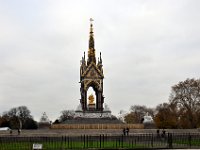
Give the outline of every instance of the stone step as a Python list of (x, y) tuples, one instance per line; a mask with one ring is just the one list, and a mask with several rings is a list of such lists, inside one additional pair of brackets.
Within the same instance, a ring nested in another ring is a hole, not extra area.
[(116, 118), (74, 118), (76, 119), (72, 119), (66, 120), (63, 122), (61, 123), (64, 124), (122, 124), (124, 123)]

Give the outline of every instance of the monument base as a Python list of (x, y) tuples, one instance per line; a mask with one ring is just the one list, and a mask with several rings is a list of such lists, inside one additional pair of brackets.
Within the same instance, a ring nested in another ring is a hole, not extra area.
[(63, 122), (60, 123), (63, 124), (123, 124), (123, 122), (113, 115), (112, 115), (110, 110), (107, 105), (105, 107), (103, 111), (99, 111), (95, 110), (95, 105), (90, 105), (92, 106), (88, 107), (88, 110), (82, 110), (81, 105), (79, 105), (76, 110), (73, 118), (72, 119), (68, 119)]
[(61, 123), (63, 124), (120, 124), (124, 123), (111, 114), (111, 111), (91, 111), (87, 110), (89, 111), (76, 111), (73, 119), (69, 119), (64, 121), (64, 122)]
[(75, 114), (74, 118), (85, 118), (83, 119), (88, 118), (112, 118), (113, 117), (111, 113), (111, 111), (76, 111)]

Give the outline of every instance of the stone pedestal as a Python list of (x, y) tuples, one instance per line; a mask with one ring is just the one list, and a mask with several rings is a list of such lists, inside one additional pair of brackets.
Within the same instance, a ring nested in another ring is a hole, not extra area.
[(87, 110), (82, 110), (82, 108), (81, 104), (78, 106), (72, 119), (67, 119), (61, 123), (64, 124), (87, 124), (85, 125), (92, 124), (122, 124), (124, 123), (111, 114), (111, 112), (107, 105), (106, 104), (103, 111), (98, 111), (95, 104), (91, 103), (87, 105)]
[[(75, 114), (73, 119), (69, 119), (64, 121), (64, 122), (61, 123), (64, 124), (88, 124), (86, 125), (91, 124), (123, 124), (123, 122), (122, 122), (116, 118), (116, 117), (111, 114), (111, 111), (104, 111), (89, 110), (85, 111), (75, 111)], [(91, 109), (95, 106), (93, 104)]]
[(94, 111), (96, 110), (92, 111), (90, 110), (88, 111), (83, 111), (85, 112), (81, 111), (76, 111), (75, 114), (74, 118), (84, 118), (82, 119), (89, 118), (112, 118), (111, 111)]
[(90, 110), (94, 111), (95, 109), (95, 104), (89, 104), (88, 106), (89, 110)]

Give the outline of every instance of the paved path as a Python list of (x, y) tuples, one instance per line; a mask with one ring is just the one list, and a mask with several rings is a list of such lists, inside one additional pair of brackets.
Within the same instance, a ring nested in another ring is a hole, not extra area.
[[(121, 129), (83, 129), (40, 129), (36, 130), (22, 130), (20, 134), (20, 136), (72, 136), (87, 135), (94, 135), (107, 134), (108, 136), (111, 135), (122, 135), (123, 133)], [(155, 134), (157, 129), (130, 129), (129, 135), (136, 134), (143, 134), (147, 133), (147, 134), (151, 133)], [(166, 133), (195, 133), (200, 132), (196, 129), (166, 129)], [(13, 130), (12, 135), (10, 135), (10, 132), (8, 131), (0, 131), (0, 136), (19, 136), (17, 130)], [(160, 134), (162, 131), (163, 130), (160, 130)]]

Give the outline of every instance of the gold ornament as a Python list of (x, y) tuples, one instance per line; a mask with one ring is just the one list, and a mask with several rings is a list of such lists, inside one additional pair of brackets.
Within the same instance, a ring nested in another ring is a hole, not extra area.
[(94, 97), (92, 93), (88, 98), (89, 100), (89, 104), (94, 104)]

